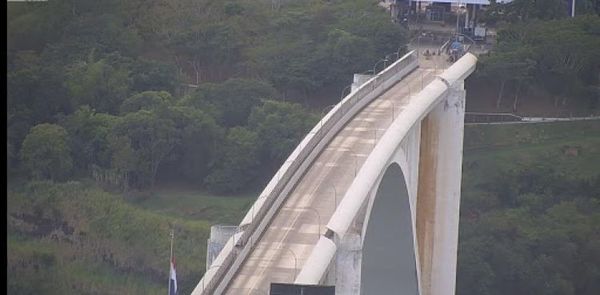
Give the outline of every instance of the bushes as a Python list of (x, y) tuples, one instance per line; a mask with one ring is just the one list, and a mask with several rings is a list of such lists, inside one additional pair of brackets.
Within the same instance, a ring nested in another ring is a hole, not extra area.
[[(163, 278), (168, 277), (169, 245), (169, 229), (175, 229), (175, 255), (180, 258), (177, 266), (179, 282), (184, 293), (190, 293), (204, 269), (205, 255), (205, 245), (210, 226), (204, 221), (186, 221), (167, 217), (141, 210), (127, 204), (118, 197), (74, 182), (62, 184), (54, 184), (47, 182), (30, 183), (21, 193), (10, 191), (8, 197), (8, 227), (9, 237), (21, 236), (23, 241), (8, 244), (9, 262), (8, 268), (31, 274), (30, 270), (22, 269), (38, 263), (44, 273), (48, 273), (53, 269), (51, 265), (72, 265), (72, 259), (88, 265), (88, 276), (94, 274), (104, 276), (122, 273), (126, 276), (137, 277), (154, 286), (162, 286)], [(63, 282), (74, 281), (74, 285), (79, 285), (90, 277), (78, 277), (77, 273), (60, 272), (56, 275), (59, 282), (46, 281), (48, 286), (56, 286)], [(112, 286), (105, 284), (99, 292), (103, 293), (112, 292)], [(50, 231), (39, 231), (40, 226), (53, 225)], [(39, 222), (41, 218), (52, 220), (51, 224)], [(127, 287), (131, 284), (121, 281), (121, 287)], [(24, 266), (20, 266), (23, 259), (30, 261)], [(45, 249), (39, 256), (36, 249)], [(16, 279), (21, 284), (28, 279)], [(65, 286), (72, 293), (71, 284)], [(23, 248), (23, 243), (34, 249)], [(106, 267), (103, 272), (98, 267)]]
[(62, 127), (57, 125), (44, 123), (33, 127), (24, 139), (21, 151), (21, 155), (25, 165), (30, 171), (33, 177), (37, 179), (44, 179), (61, 180), (66, 178), (71, 171), (73, 165), (69, 147), (67, 143), (68, 138), (66, 130)]

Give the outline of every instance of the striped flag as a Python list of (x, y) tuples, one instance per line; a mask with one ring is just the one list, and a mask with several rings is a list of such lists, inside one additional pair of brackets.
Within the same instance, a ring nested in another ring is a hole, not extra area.
[(176, 274), (175, 263), (174, 258), (171, 259), (170, 268), (169, 287), (169, 295), (176, 295), (177, 293), (177, 283)]

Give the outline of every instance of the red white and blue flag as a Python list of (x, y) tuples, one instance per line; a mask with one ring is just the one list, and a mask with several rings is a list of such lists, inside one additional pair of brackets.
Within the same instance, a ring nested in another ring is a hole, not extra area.
[(177, 283), (176, 274), (175, 263), (174, 259), (172, 259), (170, 265), (169, 287), (169, 295), (177, 295)]

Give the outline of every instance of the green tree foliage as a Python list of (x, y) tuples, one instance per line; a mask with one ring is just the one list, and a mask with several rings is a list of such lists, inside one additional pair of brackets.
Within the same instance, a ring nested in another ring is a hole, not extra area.
[(33, 177), (37, 179), (41, 179), (62, 180), (70, 174), (73, 165), (68, 142), (68, 136), (67, 132), (63, 127), (53, 124), (44, 123), (34, 126), (24, 140), (21, 150), (21, 156), (24, 163)]
[(166, 91), (170, 93), (174, 93), (177, 86), (178, 76), (176, 67), (172, 64), (164, 63), (156, 61), (142, 59), (134, 64), (131, 71), (132, 84), (131, 89), (133, 91)]
[(169, 230), (175, 229), (175, 244), (174, 253), (177, 260), (177, 275), (180, 292), (187, 294), (192, 292), (203, 272), (206, 251), (204, 247), (210, 228), (208, 222), (201, 220), (190, 221), (147, 211), (128, 204), (120, 196), (107, 193), (84, 183), (72, 182), (57, 184), (46, 182), (32, 182), (16, 192), (8, 191), (7, 245), (8, 293), (12, 294), (35, 293), (54, 294), (58, 293), (75, 294), (94, 292), (105, 294), (164, 294), (166, 287), (164, 280), (169, 271)]
[[(597, 223), (600, 217), (600, 196), (598, 192), (600, 185), (600, 178), (584, 179), (576, 179), (547, 168), (526, 167), (515, 171), (506, 171), (483, 188), (492, 194), (486, 197), (499, 200), (494, 207), (465, 209), (469, 217), (461, 218), (457, 293), (469, 294), (597, 294), (600, 290), (598, 264), (596, 257), (600, 257), (600, 237), (597, 232)], [(463, 201), (469, 203), (470, 198)]]
[[(175, 123), (159, 111), (153, 111), (141, 110), (134, 113), (129, 113), (125, 115), (118, 121), (113, 130), (113, 135), (118, 143), (126, 143), (118, 147), (117, 153), (128, 155), (126, 158), (121, 160), (128, 164), (122, 164), (121, 161), (114, 163), (115, 167), (122, 167), (132, 169), (128, 171), (124, 171), (127, 175), (128, 183), (138, 188), (142, 188), (154, 185), (159, 166), (162, 162), (170, 153), (180, 140), (180, 131), (175, 128)], [(134, 161), (130, 158), (133, 153)], [(134, 167), (129, 166), (133, 163)], [(126, 152), (129, 148), (130, 152)]]
[(25, 136), (32, 126), (45, 122), (55, 122), (57, 114), (65, 114), (71, 110), (69, 98), (62, 84), (64, 77), (62, 71), (34, 51), (22, 51), (8, 57), (7, 86), (7, 107), (8, 111), (7, 126), (7, 135), (17, 152)]
[(130, 90), (130, 86), (131, 82), (129, 69), (121, 65), (112, 65), (107, 59), (94, 60), (93, 52), (87, 61), (83, 61), (75, 64), (69, 69), (66, 84), (73, 101), (73, 106), (88, 105), (100, 112), (105, 112), (113, 114), (118, 110), (118, 107), (127, 96)]
[(220, 153), (217, 158), (218, 160), (216, 166), (205, 179), (206, 186), (212, 191), (224, 194), (238, 192), (248, 186), (257, 176), (259, 165), (259, 158), (260, 144), (256, 133), (245, 128), (239, 127), (229, 129), (225, 139), (220, 148)]
[(562, 97), (562, 105), (566, 104), (569, 97), (588, 100), (591, 105), (596, 105), (598, 98), (595, 93), (598, 82), (597, 72), (600, 67), (600, 38), (600, 16), (585, 15), (574, 19), (555, 20), (542, 22), (538, 21), (522, 24), (516, 24), (508, 26), (499, 32), (498, 45), (488, 56), (482, 58), (478, 74), (492, 78), (500, 86), (498, 106), (501, 100), (505, 83), (510, 82), (516, 84), (515, 105), (520, 87), (525, 82), (532, 82), (555, 96), (558, 104), (558, 99)]
[(227, 127), (246, 125), (252, 108), (260, 104), (262, 99), (272, 98), (276, 95), (276, 91), (268, 84), (257, 80), (239, 79), (231, 79), (219, 84), (209, 83), (204, 84), (194, 93), (185, 99), (184, 104), (204, 109), (210, 110), (220, 124)]
[(199, 84), (203, 75), (214, 78), (220, 76), (218, 71), (223, 65), (230, 66), (241, 59), (241, 32), (228, 23), (222, 22), (218, 23), (211, 23), (200, 26), (194, 26), (178, 32), (175, 36), (171, 46), (185, 57), (185, 65), (190, 65), (193, 70), (195, 78), (195, 84)]
[(92, 109), (87, 106), (83, 106), (67, 118), (63, 124), (69, 134), (69, 146), (73, 156), (74, 163), (74, 167), (85, 174), (89, 173), (91, 166), (98, 166), (106, 169), (110, 168), (111, 158), (111, 150), (108, 138), (115, 122), (117, 117), (102, 113), (97, 113)]
[[(394, 52), (405, 43), (405, 31), (390, 22), (386, 11), (370, 0), (324, 1), (200, 1), (186, 0), (118, 1), (66, 0), (10, 6), (8, 17), (8, 116), (7, 157), (11, 162), (10, 169), (20, 169), (19, 154), (23, 140), (31, 127), (41, 123), (58, 123), (68, 131), (76, 177), (93, 177), (97, 182), (141, 189), (149, 188), (156, 180), (175, 178), (193, 182), (218, 183), (216, 175), (234, 175), (255, 166), (246, 163), (239, 169), (220, 160), (247, 149), (241, 140), (251, 140), (253, 149), (247, 156), (266, 171), (284, 159), (314, 121), (313, 116), (299, 106), (265, 101), (275, 99), (281, 94), (292, 99), (307, 98), (310, 92), (350, 81), (352, 73), (370, 69), (384, 54)], [(178, 84), (181, 80), (200, 85), (196, 91), (186, 96)], [(239, 181), (245, 185), (252, 183), (257, 172), (251, 172), (247, 180)], [(246, 189), (241, 184), (232, 190)]]
[[(533, 20), (552, 20), (571, 17), (571, 0), (547, 0), (543, 1), (529, 0), (516, 0), (506, 3), (502, 3), (492, 0), (490, 5), (484, 13), (482, 20), (490, 24), (502, 23), (505, 22), (511, 23), (526, 22)], [(593, 0), (575, 0), (576, 8), (575, 15), (596, 14), (600, 14), (600, 2)]]
[(295, 147), (299, 144), (301, 140), (314, 125), (318, 119), (316, 116), (309, 113), (298, 104), (268, 100), (262, 106), (254, 108), (249, 119), (249, 127), (253, 129), (258, 135), (263, 162), (278, 166), (286, 159)]
[(181, 138), (179, 143), (173, 151), (169, 159), (169, 167), (165, 168), (166, 173), (171, 175), (180, 176), (192, 183), (201, 183), (205, 176), (209, 173), (210, 169), (214, 167), (222, 139), (223, 135), (223, 129), (215, 121), (215, 119), (201, 110), (190, 107), (177, 106), (169, 109), (169, 116), (173, 121), (177, 130), (180, 130)]
[(141, 93), (136, 94), (124, 100), (120, 108), (120, 113), (127, 113), (136, 112), (140, 110), (150, 110), (167, 106), (172, 103), (173, 99), (171, 95), (167, 92), (163, 91), (158, 92), (156, 91), (146, 91)]
[(270, 15), (267, 34), (260, 36), (260, 41), (248, 51), (254, 62), (248, 64), (253, 72), (262, 73), (282, 92), (293, 90), (308, 93), (330, 84), (336, 84), (350, 80), (354, 72), (363, 72), (373, 67), (376, 62), (387, 54), (396, 52), (405, 45), (407, 33), (401, 28), (391, 23), (375, 3), (368, 1), (333, 1), (329, 3), (318, 2), (304, 3), (291, 3), (288, 8), (277, 11)]

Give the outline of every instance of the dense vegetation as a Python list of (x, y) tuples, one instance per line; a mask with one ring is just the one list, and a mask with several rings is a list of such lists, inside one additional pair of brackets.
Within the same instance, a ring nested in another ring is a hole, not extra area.
[(176, 257), (182, 256), (177, 262), (177, 266), (180, 288), (189, 293), (202, 275), (206, 252), (205, 246), (210, 224), (205, 220), (187, 220), (170, 216), (165, 216), (140, 209), (126, 203), (119, 197), (94, 188), (90, 183), (69, 182), (61, 184), (46, 182), (33, 182), (9, 191), (7, 203), (8, 256), (7, 269), (7, 294), (160, 294), (167, 277), (169, 256), (169, 230), (174, 228), (176, 237)]
[(107, 188), (129, 191), (152, 189), (157, 181), (176, 179), (199, 185), (217, 193), (235, 193), (262, 182), (285, 158), (309, 128), (317, 121), (317, 117), (297, 102), (306, 103), (317, 90), (334, 87), (336, 97), (354, 72), (363, 72), (386, 53), (395, 52), (405, 44), (405, 31), (389, 22), (384, 11), (373, 1), (196, 1), (65, 1), (8, 4), (8, 121), (7, 154), (9, 173), (21, 172), (34, 178), (62, 181), (69, 179), (92, 178)]
[(465, 137), (465, 150), (459, 243), (457, 294), (597, 294), (600, 290), (600, 225), (600, 122), (583, 122), (493, 126), (467, 126)]
[(474, 83), (495, 83), (497, 94), (496, 107), (499, 108), (508, 94), (512, 94), (508, 102), (511, 106), (512, 111), (518, 111), (519, 97), (526, 97), (528, 93), (541, 92), (543, 96), (553, 97), (555, 107), (565, 107), (571, 101), (583, 105), (592, 110), (600, 109), (600, 49), (600, 6), (591, 1), (577, 1), (577, 17), (572, 20), (566, 1), (558, 0), (539, 1), (529, 0), (516, 0), (511, 3), (491, 5), (483, 19), (498, 26), (497, 44), (490, 54), (481, 58)]

